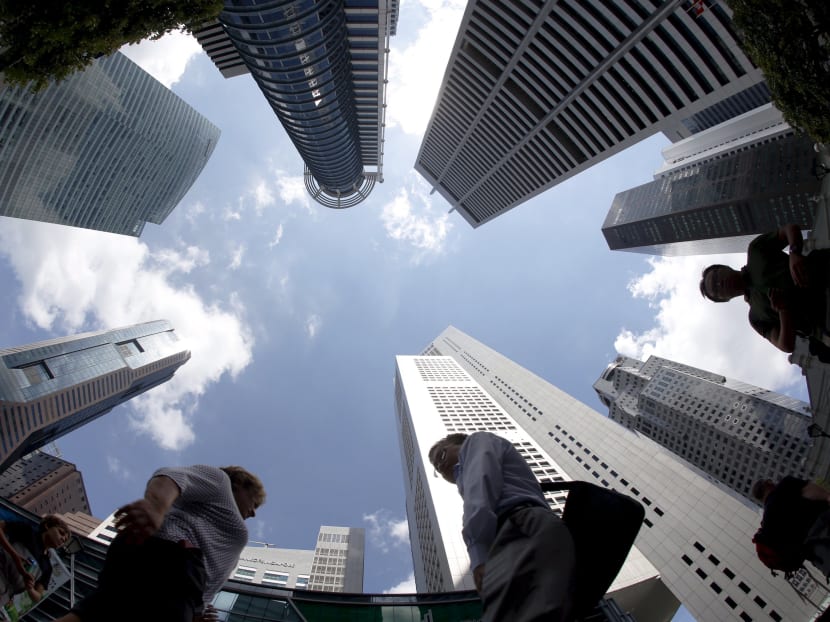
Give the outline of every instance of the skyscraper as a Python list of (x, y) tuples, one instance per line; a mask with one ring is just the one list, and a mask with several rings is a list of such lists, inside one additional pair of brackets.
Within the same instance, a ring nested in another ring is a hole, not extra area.
[[(703, 13), (694, 12), (690, 3), (679, 0), (645, 3), (632, 0), (500, 2), (496, 0), (475, 0), (468, 3), (433, 114), (414, 166), (474, 228), (591, 166), (659, 131), (677, 139), (768, 100), (761, 73), (741, 52), (732, 27), (729, 9), (723, 1), (707, 2)], [(717, 106), (729, 98), (729, 106)]]
[(231, 578), (262, 585), (287, 588), (309, 589), (317, 591), (363, 593), (365, 530), (360, 528), (321, 526), (318, 535), (315, 550), (284, 549), (271, 546), (247, 546), (242, 553), (237, 567)]
[(90, 507), (82, 475), (73, 464), (44, 452), (36, 451), (25, 456), (0, 473), (0, 496), (23, 508), (40, 516), (58, 513), (90, 513)]
[(8, 349), (0, 350), (0, 471), (26, 454), (102, 415), (131, 398), (170, 379), (178, 368), (190, 358), (190, 352), (182, 348), (169, 322), (158, 320), (115, 329), (60, 338)]
[(226, 78), (250, 71), (305, 163), (305, 185), (312, 197), (323, 206), (345, 209), (358, 204), (368, 196), (376, 182), (382, 182), (385, 123), (387, 60), (390, 36), (395, 34), (399, 0), (335, 0), (287, 2), (283, 0), (227, 0), (217, 23), (205, 24), (195, 35)]
[(34, 94), (23, 88), (13, 88), (0, 82), (0, 215), (49, 222), (139, 237), (146, 222), (159, 224), (169, 215), (202, 171), (217, 143), (220, 131), (190, 106), (119, 52), (109, 57), (97, 59), (89, 68)]
[(539, 478), (583, 479), (636, 497), (646, 508), (646, 520), (634, 545), (658, 571), (661, 580), (699, 622), (718, 622), (729, 619), (758, 620), (806, 620), (815, 612), (780, 576), (775, 579), (756, 557), (751, 538), (760, 522), (758, 508), (648, 438), (597, 413), (543, 379), (454, 328), (449, 327), (418, 356), (397, 357), (396, 400), (416, 581), (434, 585), (464, 578), (448, 572), (448, 566), (465, 573), (466, 553), (459, 536), (461, 506), (451, 485), (433, 485), (426, 453), (433, 442), (448, 433), (489, 430), (504, 436), (525, 449), (524, 454)]
[(754, 482), (762, 478), (779, 479), (785, 475), (810, 476), (804, 470), (804, 461), (811, 444), (806, 428), (812, 421), (807, 403), (739, 381), (652, 355), (644, 362), (620, 355), (593, 385), (601, 402), (609, 408), (609, 417), (627, 428), (640, 432), (694, 465), (734, 491), (747, 496)]
[(602, 229), (610, 249), (668, 255), (744, 252), (754, 235), (774, 230), (787, 223), (797, 223), (804, 229), (812, 229), (814, 212), (822, 181), (815, 175), (816, 154), (810, 138), (797, 133), (783, 121), (780, 112), (768, 104), (681, 141), (664, 150), (665, 164), (655, 175), (656, 180), (616, 194)]

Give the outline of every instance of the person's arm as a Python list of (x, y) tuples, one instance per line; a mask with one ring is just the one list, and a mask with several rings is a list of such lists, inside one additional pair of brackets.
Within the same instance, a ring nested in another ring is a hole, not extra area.
[(466, 440), (464, 448), (463, 468), (461, 472), (464, 507), (462, 534), (467, 547), (476, 587), (480, 591), (484, 573), (484, 564), (497, 531), (497, 516), (496, 511), (503, 485), (502, 460), (501, 448), (498, 443), (498, 439), (488, 434), (474, 434)]
[(801, 494), (805, 499), (815, 500), (830, 503), (830, 491), (812, 482), (808, 482), (802, 489)]
[(119, 508), (116, 512), (116, 528), (124, 533), (132, 542), (141, 543), (158, 531), (162, 524), (165, 516), (181, 493), (177, 484), (171, 478), (164, 476), (155, 476), (149, 480), (145, 492), (144, 498)]
[(14, 548), (8, 538), (6, 532), (6, 521), (0, 521), (0, 545), (6, 552), (14, 563), (18, 571), (23, 578), (25, 582), (33, 581), (33, 578), (26, 570), (23, 558), (19, 554)]
[(794, 224), (788, 224), (781, 227), (778, 231), (778, 239), (789, 244), (789, 263), (790, 273), (794, 283), (798, 286), (805, 287), (808, 285), (808, 278), (806, 266), (802, 253), (803, 243), (803, 239), (800, 227)]
[(778, 313), (779, 319), (779, 326), (771, 329), (767, 336), (768, 340), (779, 349), (785, 352), (790, 353), (794, 351), (796, 334), (795, 329), (795, 325), (792, 312), (790, 310), (784, 294), (781, 290), (774, 289), (769, 292), (770, 303), (773, 309)]

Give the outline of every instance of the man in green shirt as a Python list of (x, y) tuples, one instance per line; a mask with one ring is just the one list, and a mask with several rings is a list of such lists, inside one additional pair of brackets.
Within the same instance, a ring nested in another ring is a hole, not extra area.
[[(755, 330), (784, 352), (794, 351), (796, 334), (820, 339), (826, 329), (826, 299), (830, 259), (830, 250), (813, 251), (807, 256), (802, 255), (803, 239), (798, 225), (788, 224), (773, 232), (760, 235), (750, 243), (747, 254), (747, 264), (739, 270), (717, 264), (707, 267), (703, 272), (699, 288), (703, 296), (715, 302), (725, 302), (742, 295), (749, 305), (749, 322)], [(789, 255), (782, 250), (789, 244)]]

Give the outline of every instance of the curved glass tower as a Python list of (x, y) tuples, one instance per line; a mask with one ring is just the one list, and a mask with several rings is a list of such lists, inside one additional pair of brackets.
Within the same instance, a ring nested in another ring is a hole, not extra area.
[(123, 55), (119, 53), (97, 60), (87, 69), (32, 95), (27, 89), (7, 87), (0, 80), (0, 215), (30, 219), (139, 237), (146, 221), (159, 224), (169, 215), (201, 173), (216, 145), (221, 131), (189, 105)]
[(227, 0), (218, 24), (207, 24), (195, 35), (226, 78), (247, 71), (251, 73), (305, 162), (305, 185), (312, 197), (321, 204), (334, 208), (351, 207), (366, 198), (377, 181), (382, 181), (382, 169), (386, 60), (389, 36), (393, 34), (397, 15), (397, 0)]

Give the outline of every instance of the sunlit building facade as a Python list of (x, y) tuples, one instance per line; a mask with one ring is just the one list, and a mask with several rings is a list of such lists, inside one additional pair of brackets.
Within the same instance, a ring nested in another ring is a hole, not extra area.
[(0, 350), (0, 471), (28, 453), (105, 414), (118, 405), (170, 379), (178, 368), (190, 358), (190, 352), (183, 348), (169, 322), (161, 320), (110, 330), (82, 334)]
[(609, 410), (609, 417), (627, 428), (643, 434), (699, 468), (722, 484), (747, 497), (754, 482), (762, 478), (777, 480), (787, 475), (810, 478), (804, 470), (804, 462), (812, 443), (806, 429), (812, 422), (808, 404), (794, 398), (700, 369), (651, 355), (645, 362), (619, 355), (606, 369), (594, 385), (600, 400)]
[(486, 0), (469, 1), (431, 118), (414, 167), (474, 228), (618, 152), (660, 131), (675, 141), (769, 100), (761, 73), (740, 50), (726, 2), (609, 0), (599, 2), (531, 0), (509, 3)]
[(91, 510), (82, 475), (74, 465), (60, 458), (41, 451), (34, 451), (13, 463), (0, 473), (0, 496), (38, 515), (73, 513), (89, 514)]
[(316, 546), (314, 550), (284, 549), (262, 544), (250, 544), (242, 552), (237, 567), (231, 577), (235, 580), (273, 587), (305, 589), (328, 592), (363, 593), (365, 529), (333, 526), (320, 526)]
[[(460, 528), (461, 509), (455, 488), (433, 477), (426, 453), (433, 442), (448, 433), (489, 430), (518, 443), (529, 443), (525, 456), (539, 478), (581, 479), (622, 492), (641, 501), (647, 513), (634, 547), (656, 568), (660, 580), (699, 622), (720, 622), (724, 620), (809, 620), (816, 610), (780, 577), (773, 577), (756, 556), (750, 540), (761, 522), (758, 506), (716, 482), (711, 477), (652, 440), (605, 417), (538, 376), (451, 326), (435, 339), (419, 356), (397, 357), (396, 402), (416, 581), (434, 575), (439, 582), (455, 580), (446, 565), (449, 558), (463, 559), (466, 555), (460, 536), (452, 537)], [(648, 619), (651, 609), (639, 611), (626, 605), (637, 620)], [(827, 593), (813, 583), (809, 596), (821, 600)], [(441, 518), (444, 511), (457, 518)]]
[(305, 186), (319, 204), (334, 208), (352, 207), (364, 200), (377, 182), (382, 182), (389, 38), (395, 34), (398, 12), (398, 0), (291, 1), (281, 0), (226, 0), (224, 10), (215, 23), (206, 24), (194, 34), (225, 77), (250, 73), (259, 86), (305, 163)]
[(655, 180), (616, 194), (602, 229), (610, 249), (665, 255), (678, 255), (745, 252), (754, 235), (775, 230), (786, 223), (796, 223), (804, 230), (812, 229), (821, 182), (816, 173), (816, 154), (813, 141), (805, 135), (798, 133), (785, 123), (779, 111), (768, 104), (680, 141), (664, 150), (665, 163), (655, 175)]
[(90, 67), (33, 94), (25, 88), (4, 85), (0, 76), (0, 215), (136, 236), (141, 234), (146, 222), (161, 224), (191, 187), (210, 158), (220, 134), (217, 127), (121, 53), (95, 60)]

